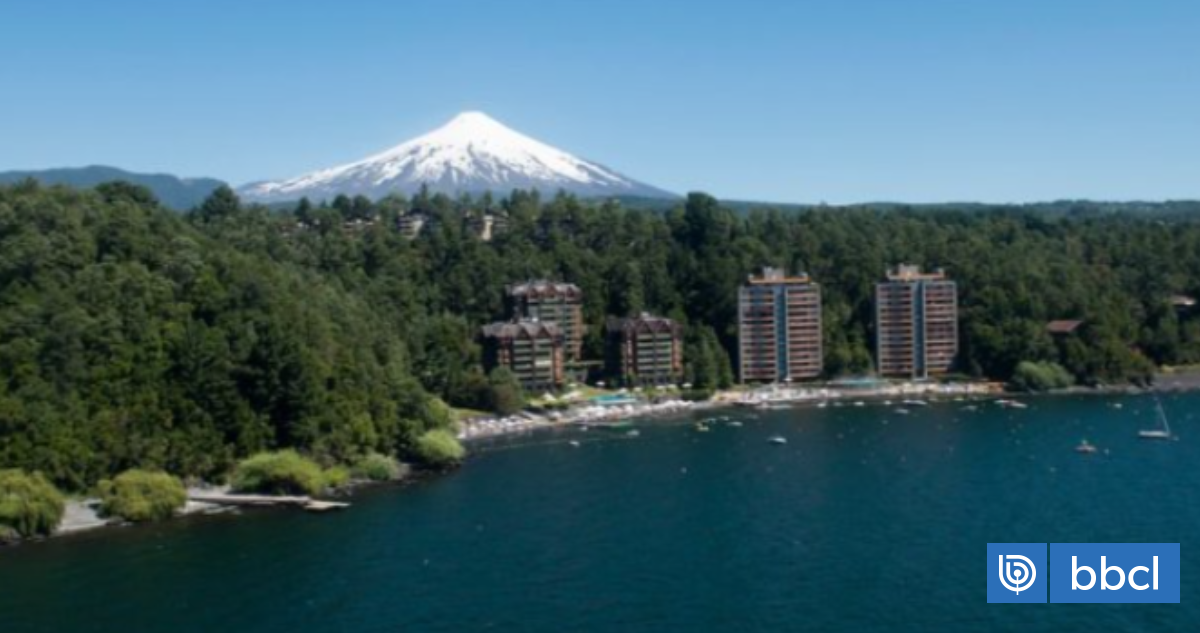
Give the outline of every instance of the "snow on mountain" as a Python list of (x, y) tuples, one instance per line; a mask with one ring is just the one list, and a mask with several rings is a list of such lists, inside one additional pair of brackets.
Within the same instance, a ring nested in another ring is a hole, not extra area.
[(598, 164), (583, 160), (510, 129), (481, 112), (466, 112), (459, 115), (441, 128), (366, 159), (285, 180), (251, 183), (240, 188), (239, 193), (246, 199), (263, 202), (289, 201), (305, 197), (315, 200), (331, 198), (339, 194), (362, 195), (376, 199), (393, 192), (412, 194), (427, 184), (431, 191), (450, 194), (492, 192), (506, 194), (514, 189), (538, 189), (547, 194), (563, 190), (582, 196), (610, 196), (675, 197), (671, 193), (640, 183)]

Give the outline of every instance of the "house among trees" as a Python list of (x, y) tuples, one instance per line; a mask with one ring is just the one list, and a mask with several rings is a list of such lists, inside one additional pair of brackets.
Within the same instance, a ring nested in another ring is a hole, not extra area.
[(606, 324), (606, 369), (608, 374), (626, 385), (638, 386), (675, 384), (681, 381), (683, 374), (683, 351), (682, 326), (673, 320), (644, 313), (630, 318), (609, 317)]
[(564, 344), (565, 338), (561, 329), (557, 324), (533, 319), (524, 319), (508, 322), (493, 323), (482, 328), (484, 370), (490, 373), (499, 366), (509, 369), (527, 392), (547, 391), (560, 388), (564, 382)]
[(490, 211), (468, 213), (466, 217), (466, 226), (469, 232), (485, 242), (489, 242), (497, 236), (505, 232), (509, 225), (509, 219), (507, 215)]
[(781, 269), (767, 267), (759, 277), (751, 275), (738, 292), (738, 319), (741, 382), (773, 382), (818, 378), (823, 371), (822, 307), (820, 287), (804, 272), (789, 278)]
[(400, 216), (397, 220), (397, 229), (400, 234), (410, 239), (416, 238), (427, 228), (432, 229), (431, 217), (427, 214), (419, 211), (411, 211)]
[(951, 369), (958, 352), (958, 313), (956, 284), (940, 269), (924, 274), (918, 266), (902, 264), (887, 271), (887, 280), (876, 285), (876, 343), (878, 372), (881, 376), (903, 378), (925, 378), (946, 373)]
[(1046, 332), (1053, 336), (1066, 336), (1076, 333), (1084, 323), (1082, 320), (1053, 320), (1046, 324)]

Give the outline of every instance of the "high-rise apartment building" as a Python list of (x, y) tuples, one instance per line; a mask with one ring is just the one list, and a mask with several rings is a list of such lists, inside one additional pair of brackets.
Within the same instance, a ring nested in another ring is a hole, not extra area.
[(564, 384), (564, 338), (560, 329), (556, 324), (531, 320), (520, 320), (512, 322), (499, 322), (483, 327), (482, 332), (485, 369), (489, 372), (498, 367), (505, 367), (511, 370), (524, 389), (531, 393), (557, 389)]
[(902, 264), (887, 271), (887, 280), (876, 284), (876, 359), (879, 376), (909, 378), (923, 378), (947, 373), (952, 367), (958, 352), (958, 313), (956, 284), (940, 269), (930, 273), (922, 273), (918, 266)]
[(512, 318), (555, 323), (561, 330), (564, 340), (565, 357), (568, 363), (580, 360), (584, 330), (582, 310), (583, 295), (579, 287), (574, 284), (542, 280), (510, 285), (506, 289)]
[(661, 385), (678, 383), (682, 378), (683, 372), (682, 350), (683, 346), (682, 328), (675, 320), (643, 314), (629, 318), (609, 318), (607, 322), (606, 355), (607, 373), (630, 385)]
[(818, 378), (823, 370), (822, 321), (820, 288), (806, 273), (789, 277), (780, 269), (765, 268), (761, 276), (750, 276), (739, 292), (738, 322), (739, 326), (739, 377), (742, 382), (776, 382)]

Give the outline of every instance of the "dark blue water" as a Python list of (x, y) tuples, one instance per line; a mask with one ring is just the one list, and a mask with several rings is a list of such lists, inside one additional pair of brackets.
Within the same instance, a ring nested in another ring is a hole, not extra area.
[[(881, 406), (765, 412), (739, 429), (719, 426), (704, 434), (683, 423), (648, 423), (637, 440), (598, 433), (544, 434), (482, 446), (464, 470), (437, 480), (364, 494), (344, 514), (317, 516), (281, 511), (109, 531), (0, 551), (0, 629), (3, 633), (94, 631), (168, 632), (492, 631), (998, 631), (1194, 630), (1200, 622), (1200, 498), (1200, 430), (1194, 418), (1200, 396), (1175, 396), (1163, 401), (1182, 441), (1159, 443), (1136, 440), (1136, 429), (1153, 424), (1151, 399), (1046, 398), (1019, 412), (989, 406), (974, 414), (948, 402), (902, 417)], [(986, 605), (986, 542), (1181, 542), (1183, 591), (1179, 605)], [(1102, 451), (1087, 457), (1072, 450), (1084, 436)], [(782, 448), (766, 443), (776, 433), (791, 440)], [(565, 443), (569, 436), (583, 440), (579, 449)]]

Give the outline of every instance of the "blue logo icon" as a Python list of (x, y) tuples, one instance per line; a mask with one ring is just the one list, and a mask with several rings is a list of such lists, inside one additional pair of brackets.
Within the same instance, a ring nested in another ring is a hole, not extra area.
[(1047, 599), (1046, 561), (1047, 552), (1045, 543), (1015, 543), (999, 544), (987, 543), (988, 569), (987, 596), (989, 603), (1045, 603)]
[(1078, 544), (1054, 543), (1050, 546), (1050, 603), (1180, 603), (1180, 552), (1178, 543), (1107, 543)]

